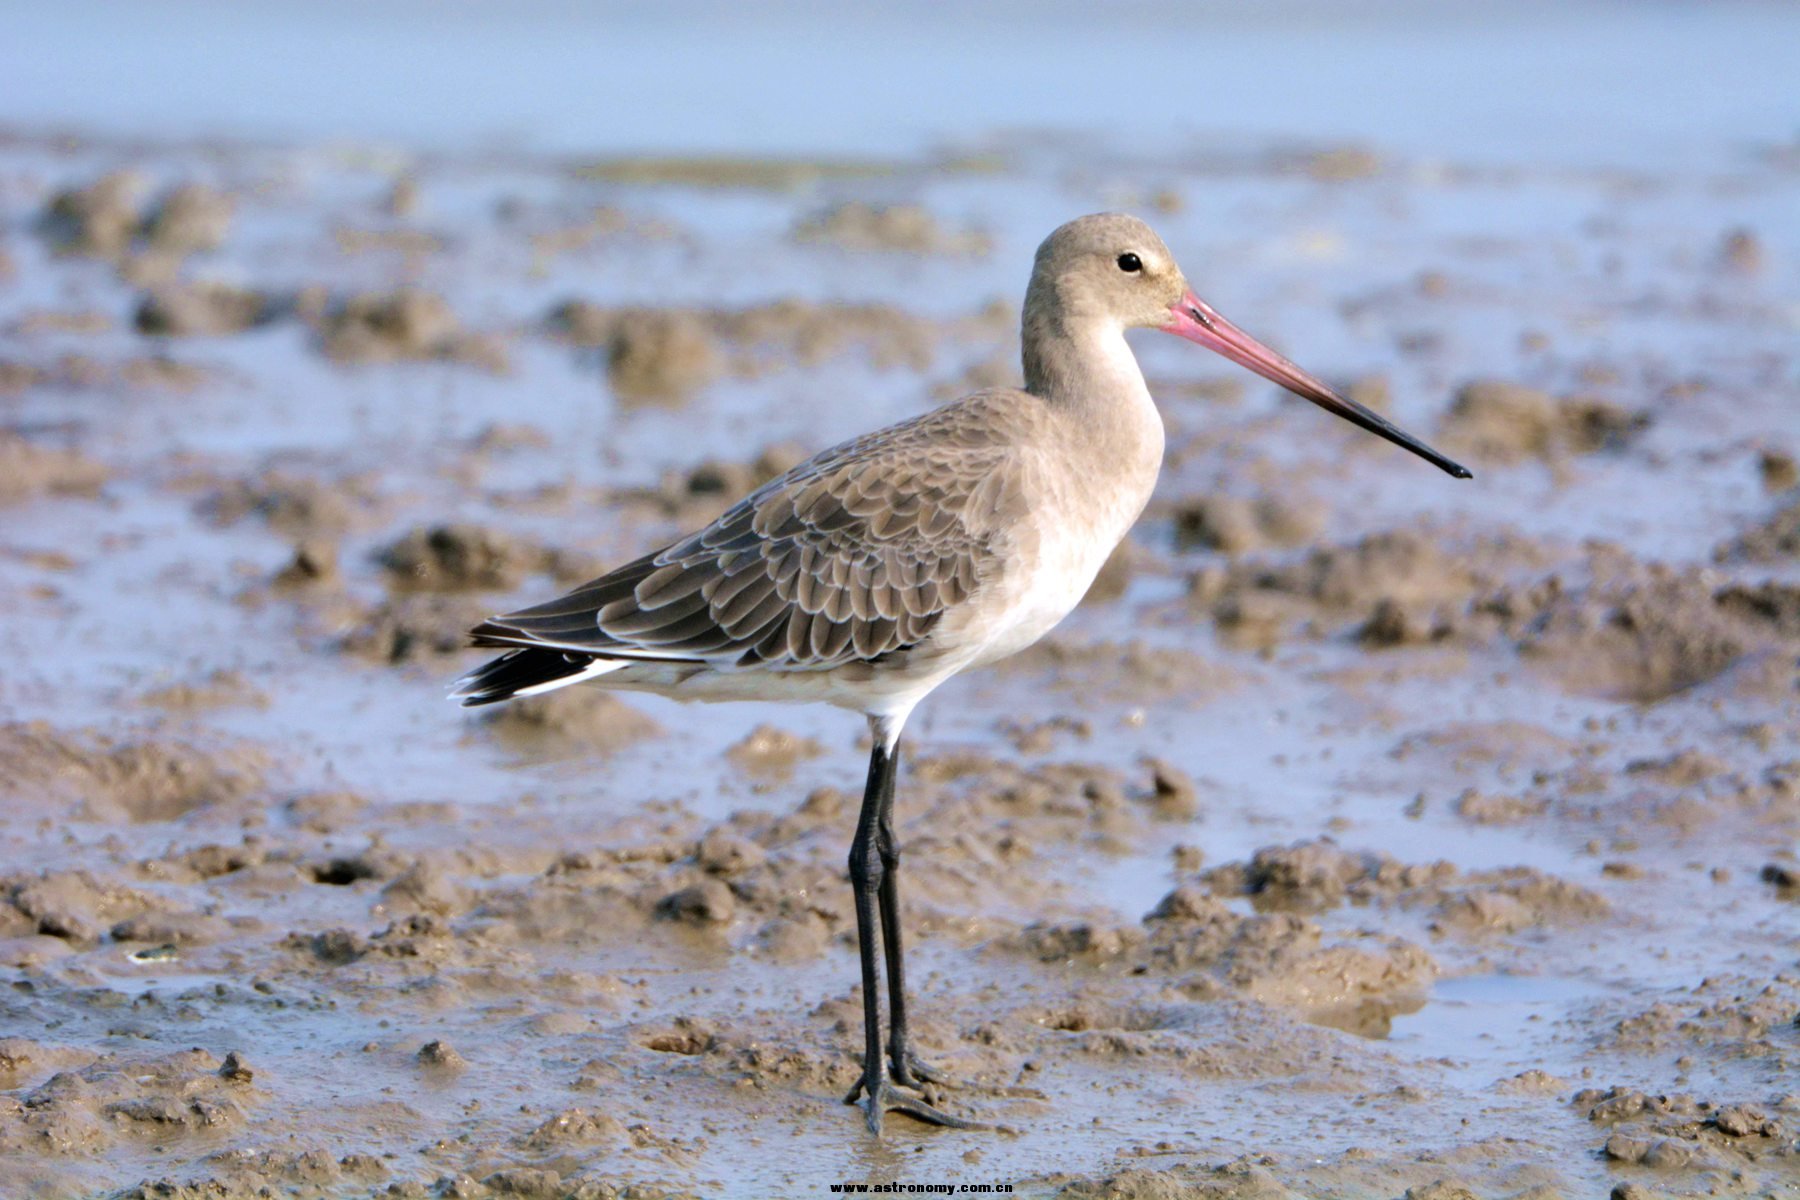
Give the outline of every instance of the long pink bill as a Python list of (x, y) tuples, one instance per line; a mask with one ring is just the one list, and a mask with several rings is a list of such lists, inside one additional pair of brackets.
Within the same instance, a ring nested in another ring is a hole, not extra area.
[(1472, 473), (1364, 406), (1348, 399), (1226, 320), (1190, 291), (1170, 308), (1172, 320), (1161, 328), (1213, 351), (1253, 371), (1301, 397), (1429, 461), (1455, 478), (1472, 478)]

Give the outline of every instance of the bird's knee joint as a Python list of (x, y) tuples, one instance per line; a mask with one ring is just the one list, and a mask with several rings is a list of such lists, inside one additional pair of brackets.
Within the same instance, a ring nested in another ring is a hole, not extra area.
[(884, 857), (875, 847), (859, 844), (853, 846), (848, 862), (849, 874), (854, 887), (867, 892), (877, 890), (882, 882), (885, 874)]

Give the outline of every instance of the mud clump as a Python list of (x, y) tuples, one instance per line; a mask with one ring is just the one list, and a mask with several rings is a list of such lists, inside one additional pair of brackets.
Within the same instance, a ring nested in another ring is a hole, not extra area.
[(727, 759), (745, 773), (765, 780), (778, 781), (790, 778), (801, 761), (819, 756), (825, 749), (815, 741), (766, 724), (759, 726), (726, 751)]
[(135, 327), (143, 334), (170, 337), (220, 336), (238, 333), (264, 323), (273, 315), (273, 304), (261, 293), (216, 282), (197, 282), (171, 285), (154, 290), (141, 301), (134, 318)]
[(1468, 596), (1474, 589), (1474, 578), (1468, 567), (1428, 537), (1411, 531), (1398, 530), (1373, 534), (1349, 545), (1317, 549), (1293, 566), (1255, 571), (1250, 575), (1255, 587), (1298, 596), (1331, 610), (1363, 610), (1382, 600), (1411, 604), (1450, 601)]
[(1523, 930), (1601, 920), (1611, 912), (1604, 898), (1586, 888), (1530, 868), (1519, 867), (1471, 874), (1444, 892), (1435, 905), (1434, 932), (1455, 932), (1466, 936), (1515, 934)]
[(1717, 677), (1743, 657), (1753, 642), (1749, 630), (1714, 599), (1715, 582), (1702, 571), (1632, 566), (1577, 592), (1555, 589), (1521, 634), (1519, 648), (1574, 690), (1646, 703), (1660, 700)]
[(104, 176), (88, 186), (61, 191), (52, 198), (43, 215), (41, 227), (49, 240), (65, 253), (106, 258), (120, 257), (130, 246), (139, 228), (138, 197), (143, 189), (143, 180), (134, 172), (119, 171)]
[(1499, 380), (1477, 380), (1460, 389), (1438, 432), (1444, 443), (1482, 461), (1508, 465), (1531, 459), (1546, 460), (1622, 448), (1649, 426), (1649, 418), (1606, 401), (1587, 397), (1555, 398), (1542, 391)]
[(331, 542), (320, 539), (303, 539), (295, 545), (292, 557), (271, 579), (271, 587), (278, 591), (299, 591), (336, 584), (340, 578), (337, 549)]
[(724, 371), (724, 359), (712, 334), (700, 317), (688, 311), (639, 309), (620, 312), (612, 322), (606, 341), (606, 360), (609, 383), (621, 398), (636, 402), (680, 401), (716, 381)]
[(261, 1098), (253, 1090), (219, 1077), (220, 1062), (204, 1051), (195, 1049), (147, 1061), (127, 1061), (110, 1054), (83, 1068), (61, 1071), (23, 1096), (20, 1104), (0, 1108), (0, 1153), (9, 1156), (39, 1152), (45, 1143), (104, 1157), (111, 1146), (140, 1141), (159, 1145), (241, 1127), (246, 1119), (245, 1107)]
[(729, 924), (736, 912), (736, 902), (730, 888), (718, 879), (706, 879), (667, 895), (657, 906), (657, 916), (688, 925), (700, 926)]
[(62, 253), (123, 260), (136, 245), (148, 252), (138, 266), (151, 259), (162, 265), (129, 271), (133, 274), (163, 274), (166, 267), (189, 255), (215, 250), (223, 244), (229, 231), (234, 206), (228, 197), (198, 182), (178, 185), (161, 196), (146, 213), (139, 208), (145, 181), (133, 171), (112, 172), (88, 185), (59, 192), (49, 201), (39, 225), (48, 240)]
[(423, 1066), (439, 1070), (459, 1071), (467, 1067), (467, 1060), (447, 1041), (435, 1039), (424, 1044), (417, 1053), (417, 1061)]
[(0, 504), (15, 503), (38, 496), (96, 496), (111, 473), (104, 466), (74, 450), (46, 447), (8, 430), (0, 429)]
[(991, 250), (991, 239), (977, 232), (947, 232), (928, 211), (913, 205), (880, 206), (852, 200), (802, 220), (793, 230), (796, 241), (828, 243), (847, 250), (979, 256)]
[(300, 539), (313, 539), (328, 543), (349, 530), (355, 522), (357, 510), (374, 504), (367, 483), (358, 479), (330, 480), (273, 468), (251, 477), (231, 481), (209, 493), (199, 506), (203, 515), (220, 524), (230, 524), (253, 516), (264, 520), (272, 530)]
[(1456, 876), (1456, 870), (1446, 862), (1408, 865), (1380, 853), (1347, 851), (1326, 839), (1258, 849), (1247, 863), (1231, 863), (1208, 871), (1202, 878), (1214, 891), (1248, 896), (1260, 911), (1320, 912), (1347, 902), (1367, 903), (1409, 891), (1439, 886)]
[(83, 819), (116, 822), (169, 821), (198, 808), (231, 805), (259, 790), (265, 757), (249, 747), (228, 747), (214, 754), (177, 741), (121, 740), (89, 731), (69, 733), (38, 722), (0, 725), (0, 775), (11, 804), (54, 812), (72, 807)]
[(665, 735), (664, 728), (626, 702), (599, 689), (576, 686), (541, 695), (520, 698), (496, 708), (482, 720), (484, 726), (517, 751), (539, 754), (579, 753), (607, 756)]
[(1221, 495), (1204, 497), (1181, 506), (1175, 514), (1175, 529), (1178, 543), (1236, 555), (1265, 548), (1296, 545), (1314, 538), (1323, 526), (1323, 509), (1317, 504), (1299, 504), (1278, 496), (1264, 496), (1253, 499)]
[(188, 713), (234, 707), (266, 708), (269, 702), (268, 697), (240, 672), (218, 669), (199, 681), (170, 684), (144, 693), (139, 702), (145, 706), (173, 712)]
[(1800, 485), (1800, 461), (1786, 451), (1768, 448), (1759, 451), (1757, 465), (1759, 477), (1765, 492), (1782, 492)]
[(719, 515), (729, 505), (800, 464), (807, 456), (805, 449), (797, 443), (781, 442), (764, 447), (753, 459), (745, 461), (707, 459), (688, 471), (671, 470), (664, 473), (656, 488), (626, 493), (620, 498), (648, 503), (663, 515), (688, 524), (701, 524)]
[(119, 929), (128, 936), (116, 940), (130, 940), (128, 923), (149, 912), (169, 906), (146, 893), (98, 878), (84, 870), (16, 874), (0, 878), (0, 935), (16, 937), (33, 933), (91, 946), (111, 929)]
[(1784, 506), (1758, 524), (1737, 537), (1721, 543), (1715, 548), (1713, 558), (1719, 562), (1776, 562), (1800, 557), (1800, 499)]
[(423, 592), (397, 595), (371, 608), (359, 623), (339, 640), (338, 648), (345, 653), (379, 663), (394, 666), (456, 655), (469, 648), (468, 630), (493, 613), (480, 599), (461, 594)]
[(329, 307), (317, 320), (319, 347), (328, 358), (346, 365), (426, 360), (458, 361), (502, 374), (509, 368), (504, 347), (495, 339), (465, 332), (445, 301), (437, 295), (411, 288), (389, 293), (364, 293)]
[(378, 558), (395, 590), (449, 592), (512, 589), (534, 573), (560, 574), (565, 562), (559, 553), (481, 526), (458, 524), (418, 528), (401, 537), (379, 553)]
[(627, 399), (634, 398), (631, 389), (641, 385), (644, 399), (676, 402), (725, 374), (752, 379), (793, 365), (816, 366), (837, 355), (860, 349), (877, 369), (904, 368), (922, 372), (932, 364), (938, 342), (947, 336), (992, 337), (1001, 327), (1011, 327), (1012, 313), (990, 308), (968, 318), (940, 323), (885, 304), (817, 304), (792, 298), (740, 309), (611, 309), (580, 300), (565, 301), (550, 313), (548, 328), (574, 345), (603, 351), (611, 373), (626, 372), (611, 382)]
[(1479, 590), (1479, 577), (1469, 563), (1478, 556), (1466, 553), (1452, 554), (1428, 536), (1405, 529), (1372, 534), (1351, 544), (1314, 549), (1297, 561), (1269, 565), (1249, 561), (1197, 574), (1190, 589), (1192, 602), (1209, 605), (1223, 632), (1234, 642), (1256, 646), (1272, 646), (1296, 630), (1354, 619), (1361, 638), (1372, 645), (1389, 646), (1436, 639), (1454, 627), (1455, 618)]
[(229, 197), (204, 185), (189, 183), (174, 188), (160, 199), (143, 223), (143, 234), (151, 249), (181, 256), (218, 249), (226, 241), (233, 214), (233, 204)]

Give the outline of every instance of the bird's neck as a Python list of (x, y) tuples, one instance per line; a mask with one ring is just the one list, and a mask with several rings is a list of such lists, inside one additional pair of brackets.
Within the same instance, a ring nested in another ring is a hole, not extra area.
[(1122, 510), (1108, 531), (1121, 536), (1149, 498), (1162, 465), (1165, 434), (1163, 423), (1121, 326), (1112, 321), (1057, 321), (1050, 319), (1026, 324), (1023, 341), (1026, 388), (1060, 419), (1054, 423), (1067, 432), (1066, 445), (1075, 462), (1100, 469), (1118, 484), (1116, 499)]
[(1125, 339), (1123, 328), (1115, 322), (1099, 319), (1071, 320), (1040, 312), (1029, 314), (1022, 330), (1022, 360), (1026, 390), (1057, 409), (1080, 414), (1084, 422), (1098, 430), (1114, 425), (1141, 428), (1150, 420), (1161, 434), (1161, 424), (1137, 360)]

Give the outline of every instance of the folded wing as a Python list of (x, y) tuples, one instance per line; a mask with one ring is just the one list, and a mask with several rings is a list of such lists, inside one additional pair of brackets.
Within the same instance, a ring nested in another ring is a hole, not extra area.
[(1006, 523), (1020, 492), (1006, 444), (941, 411), (826, 452), (753, 493), (703, 530), (544, 604), (488, 620), (472, 631), (478, 645), (547, 647), (610, 658), (812, 670), (877, 659), (923, 643), (950, 608), (971, 598), (1001, 567), (991, 539)]

